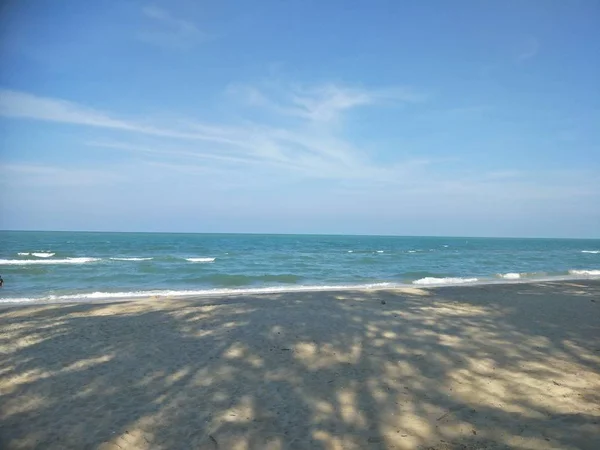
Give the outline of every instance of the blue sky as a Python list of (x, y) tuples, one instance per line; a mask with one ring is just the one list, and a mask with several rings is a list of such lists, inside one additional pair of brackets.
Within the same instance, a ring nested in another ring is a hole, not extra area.
[(20, 1), (2, 2), (0, 26), (0, 229), (322, 233), (433, 235), (600, 237), (600, 4), (596, 1), (290, 1), (231, 2), (215, 1), (138, 2), (134, 1)]

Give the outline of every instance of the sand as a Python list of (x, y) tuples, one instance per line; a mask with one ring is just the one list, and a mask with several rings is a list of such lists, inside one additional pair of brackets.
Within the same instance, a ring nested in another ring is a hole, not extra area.
[(7, 449), (318, 449), (600, 449), (600, 281), (586, 281), (382, 291), (352, 291), (187, 299), (148, 299), (121, 303), (18, 306), (0, 309), (0, 448)]

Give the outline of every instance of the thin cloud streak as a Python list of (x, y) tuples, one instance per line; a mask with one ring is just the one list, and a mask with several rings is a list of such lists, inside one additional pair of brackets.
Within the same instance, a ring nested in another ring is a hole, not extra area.
[[(380, 98), (391, 102), (394, 96), (385, 96), (380, 91), (352, 90), (339, 86), (328, 85), (311, 89), (312, 97), (305, 95), (300, 102), (297, 89), (277, 100), (285, 108), (293, 108), (299, 104), (303, 105), (297, 116), (299, 121), (296, 125), (285, 128), (259, 123), (252, 123), (241, 126), (222, 126), (189, 121), (179, 128), (149, 125), (134, 121), (115, 118), (113, 114), (103, 112), (65, 100), (38, 96), (23, 92), (0, 90), (0, 115), (8, 117), (33, 119), (116, 130), (134, 135), (191, 142), (182, 148), (181, 143), (168, 145), (168, 150), (160, 150), (160, 143), (141, 146), (125, 142), (118, 142), (103, 146), (165, 159), (182, 158), (198, 158), (232, 166), (242, 167), (248, 164), (269, 166), (277, 170), (284, 170), (306, 177), (330, 179), (364, 179), (375, 178), (393, 183), (404, 163), (397, 163), (392, 169), (374, 164), (361, 150), (356, 149), (337, 134), (337, 127), (329, 127), (330, 121), (338, 122), (346, 111)], [(310, 127), (316, 120), (322, 125), (318, 131)]]
[(138, 40), (164, 48), (177, 49), (185, 49), (190, 48), (206, 40), (208, 36), (199, 29), (193, 22), (175, 17), (170, 13), (164, 9), (150, 5), (142, 8), (142, 13), (151, 23), (147, 25), (153, 29), (149, 30), (140, 31), (137, 35)]
[(48, 97), (43, 97), (23, 92), (0, 89), (0, 116), (31, 119), (112, 129), (144, 134), (160, 137), (168, 137), (182, 139), (203, 140), (228, 144), (239, 144), (217, 134), (194, 132), (187, 132), (145, 125), (113, 118), (109, 114), (65, 100)]
[[(118, 137), (102, 135), (85, 143), (90, 150), (119, 152), (124, 160), (112, 169), (56, 168), (51, 172), (39, 166), (12, 167), (3, 172), (18, 180), (20, 184), (63, 185), (115, 183), (130, 178), (139, 180), (160, 179), (167, 183), (175, 173), (190, 177), (185, 181), (199, 188), (220, 189), (220, 185), (234, 187), (252, 186), (275, 187), (282, 183), (291, 183), (309, 179), (333, 181), (338, 187), (352, 190), (356, 200), (375, 195), (392, 202), (420, 202), (423, 208), (448, 200), (452, 204), (466, 204), (472, 200), (484, 204), (492, 197), (509, 204), (561, 198), (581, 199), (598, 194), (599, 188), (591, 173), (572, 174), (556, 173), (545, 176), (543, 172), (529, 173), (505, 168), (487, 172), (449, 171), (442, 166), (448, 159), (405, 159), (383, 163), (377, 162), (372, 154), (354, 146), (343, 137), (343, 114), (379, 98), (381, 90), (350, 90), (338, 85), (335, 89), (315, 87), (309, 90), (320, 94), (309, 98), (315, 100), (302, 111), (317, 111), (313, 114), (298, 114), (294, 123), (285, 127), (272, 125), (270, 121), (247, 121), (240, 125), (211, 124), (187, 120), (159, 126), (132, 120), (124, 120), (115, 115), (65, 100), (6, 90), (0, 91), (0, 116), (40, 120), (95, 128), (119, 133)], [(296, 108), (293, 97), (299, 93), (296, 88), (275, 97), (269, 96), (256, 89), (264, 99), (285, 108)], [(286, 113), (275, 112), (276, 115), (288, 117)], [(270, 106), (263, 105), (264, 109), (274, 112)], [(384, 101), (392, 101), (387, 95)]]
[[(266, 108), (276, 113), (320, 123), (327, 123), (337, 120), (346, 111), (360, 107), (380, 105), (384, 104), (417, 103), (427, 100), (427, 95), (410, 88), (361, 89), (330, 84), (309, 87), (300, 85), (295, 85), (285, 88), (271, 84), (265, 89), (273, 95), (269, 96), (259, 89), (253, 86), (234, 84), (227, 89), (229, 94), (252, 106)], [(279, 97), (278, 101), (273, 100), (273, 96)]]

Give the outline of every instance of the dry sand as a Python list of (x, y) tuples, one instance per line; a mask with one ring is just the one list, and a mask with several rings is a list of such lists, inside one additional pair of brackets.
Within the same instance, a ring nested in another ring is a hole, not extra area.
[(7, 449), (318, 449), (600, 449), (600, 282), (596, 281), (569, 282), (383, 291), (351, 291), (175, 300), (151, 299), (122, 303), (20, 306), (0, 309), (0, 448)]

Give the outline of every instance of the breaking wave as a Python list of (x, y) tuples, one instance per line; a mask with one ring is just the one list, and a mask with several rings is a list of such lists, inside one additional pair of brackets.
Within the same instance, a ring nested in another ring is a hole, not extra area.
[(102, 258), (78, 257), (73, 258), (59, 259), (52, 259), (30, 260), (16, 260), (0, 259), (0, 265), (40, 265), (63, 264), (83, 264), (98, 261)]
[(411, 283), (418, 285), (450, 285), (470, 283), (474, 283), (478, 281), (478, 278), (473, 278), (451, 277), (442, 278), (432, 277), (426, 277), (414, 281)]

